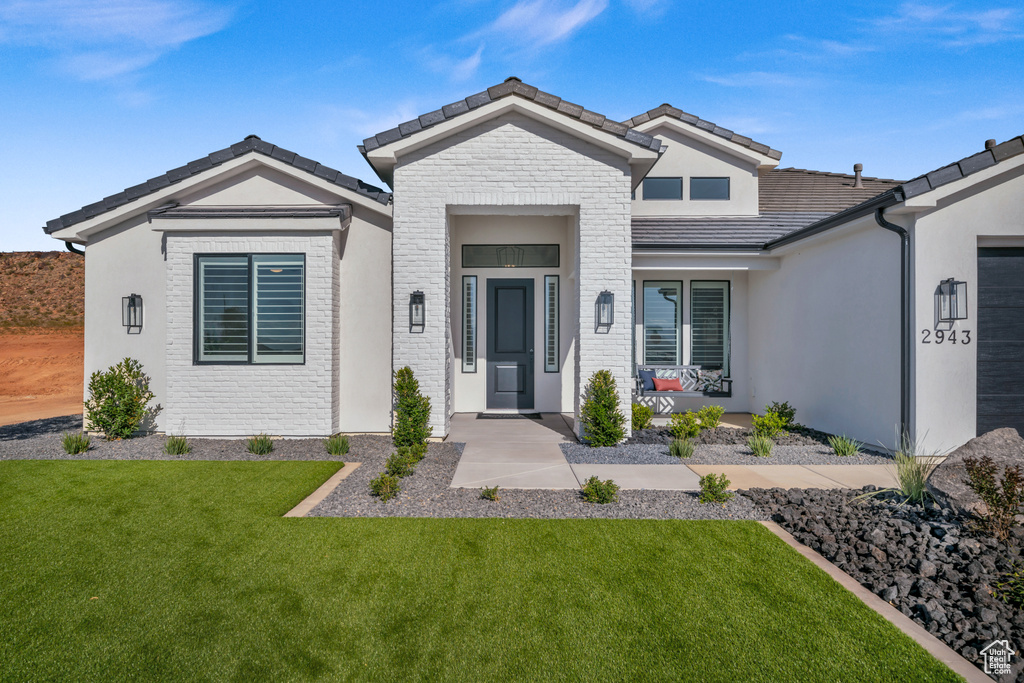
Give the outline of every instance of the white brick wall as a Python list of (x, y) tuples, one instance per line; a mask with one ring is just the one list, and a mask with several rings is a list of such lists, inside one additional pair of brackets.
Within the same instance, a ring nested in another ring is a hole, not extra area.
[[(394, 367), (411, 366), (432, 405), (431, 423), (436, 437), (447, 433), (451, 402), (450, 363), (452, 342), (449, 332), (449, 237), (446, 217), (448, 206), (479, 207), (481, 215), (512, 206), (569, 206), (578, 208), (576, 275), (577, 299), (576, 359), (577, 415), (581, 385), (598, 369), (611, 369), (618, 383), (623, 409), (628, 414), (630, 399), (630, 357), (631, 341), (629, 319), (631, 276), (630, 207), (630, 169), (623, 158), (514, 112), (402, 157), (395, 169), (394, 229), (393, 236), (395, 310), (394, 321)], [(597, 334), (594, 323), (596, 296), (606, 288), (616, 296), (616, 323), (608, 333)], [(408, 298), (415, 289), (425, 292), (428, 322), (423, 333), (411, 333), (408, 324)]]
[[(339, 266), (335, 240), (330, 233), (317, 234), (224, 236), (168, 233), (166, 247), (167, 348), (166, 353), (168, 388), (162, 423), (168, 432), (202, 436), (245, 436), (261, 432), (284, 436), (326, 435), (337, 429), (338, 401), (337, 390)], [(197, 253), (304, 253), (306, 257), (306, 362), (302, 365), (193, 365), (193, 255)]]

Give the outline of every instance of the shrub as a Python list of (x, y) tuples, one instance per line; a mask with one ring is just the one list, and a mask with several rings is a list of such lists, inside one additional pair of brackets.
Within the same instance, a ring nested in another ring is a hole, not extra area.
[(653, 410), (648, 406), (633, 403), (632, 406), (632, 427), (633, 431), (651, 428), (653, 421)]
[(922, 448), (919, 442), (910, 438), (909, 434), (904, 433), (897, 438), (897, 446), (894, 453), (895, 473), (898, 485), (897, 490), (908, 501), (924, 506), (927, 500), (932, 497), (928, 490), (926, 482), (937, 464), (935, 458), (921, 454)]
[(413, 473), (417, 462), (411, 455), (408, 450), (399, 449), (399, 451), (390, 455), (386, 461), (385, 470), (387, 474), (400, 479)]
[(267, 455), (273, 451), (273, 443), (269, 435), (261, 433), (247, 439), (247, 451), (252, 454), (257, 455)]
[(149, 387), (150, 378), (143, 373), (141, 363), (130, 358), (126, 358), (104, 372), (97, 371), (91, 375), (88, 388), (91, 397), (85, 402), (86, 417), (90, 430), (102, 432), (108, 439), (122, 439), (131, 437), (145, 418), (152, 412), (146, 407), (154, 396)]
[(429, 425), (430, 411), (430, 400), (420, 393), (418, 382), (414, 377), (412, 369), (407, 366), (396, 371), (393, 385), (395, 417), (392, 437), (396, 446), (411, 446), (422, 443), (431, 435), (432, 429)]
[(782, 421), (784, 428), (794, 424), (796, 409), (787, 402), (773, 402), (768, 406), (766, 406), (766, 413), (773, 413), (779, 416)]
[(89, 449), (91, 440), (89, 436), (83, 433), (63, 433), (61, 441), (64, 452), (70, 455), (84, 453)]
[(488, 500), (494, 502), (500, 501), (500, 497), (498, 494), (499, 486), (495, 486), (493, 487), (483, 487), (480, 494), (481, 499)]
[(671, 443), (669, 449), (670, 455), (680, 458), (687, 458), (692, 457), (694, 450), (694, 443), (688, 439), (674, 439)]
[(670, 417), (669, 428), (671, 432), (676, 439), (683, 439), (695, 437), (699, 433), (700, 429), (697, 419), (697, 415), (690, 411), (684, 413), (673, 413)]
[(1015, 564), (1013, 567), (1013, 571), (1003, 576), (1004, 581), (995, 582), (995, 589), (993, 593), (996, 597), (1004, 602), (1020, 609), (1024, 609), (1024, 571)]
[(342, 456), (348, 453), (350, 448), (348, 436), (341, 433), (332, 435), (323, 442), (327, 453), (332, 456)]
[(619, 408), (619, 397), (615, 380), (609, 370), (598, 370), (590, 379), (585, 389), (581, 416), (584, 438), (588, 445), (592, 447), (613, 446), (619, 443), (625, 436), (624, 426), (625, 418)]
[(753, 431), (755, 435), (761, 435), (770, 438), (774, 438), (785, 429), (786, 423), (780, 415), (768, 409), (763, 416), (756, 415), (752, 416), (752, 421)]
[(755, 456), (762, 457), (767, 457), (771, 456), (774, 445), (773, 439), (765, 435), (756, 433), (749, 437), (747, 441), (748, 446)]
[(705, 406), (698, 410), (697, 417), (700, 423), (700, 429), (713, 429), (718, 427), (721, 423), (721, 419), (725, 412), (725, 407), (716, 405)]
[(844, 435), (840, 436), (829, 436), (827, 441), (837, 456), (855, 456), (860, 454), (861, 444), (857, 441)]
[(186, 436), (178, 436), (170, 435), (165, 442), (164, 451), (165, 453), (171, 455), (184, 455), (191, 452), (191, 446), (188, 442)]
[(984, 513), (977, 513), (980, 527), (1002, 542), (1009, 538), (1011, 529), (1017, 524), (1015, 517), (1024, 505), (1024, 476), (1019, 465), (1006, 466), (1000, 482), (996, 477), (998, 467), (989, 455), (985, 455), (978, 459), (967, 457), (964, 462), (968, 477), (965, 482), (979, 497), (985, 505), (986, 509)]
[(426, 442), (408, 446), (399, 447), (398, 452), (406, 455), (414, 464), (417, 463), (426, 456), (428, 447)]
[(699, 499), (701, 503), (717, 503), (724, 506), (727, 502), (733, 498), (734, 494), (727, 489), (731, 482), (724, 473), (717, 475), (712, 473), (700, 477), (699, 484), (701, 493)]
[(585, 483), (582, 489), (583, 498), (587, 502), (597, 504), (606, 504), (618, 501), (618, 494), (619, 486), (614, 483), (611, 479), (603, 481), (599, 480), (597, 476), (591, 476)]
[(383, 473), (370, 481), (370, 488), (372, 495), (378, 497), (382, 502), (386, 502), (397, 495), (400, 490), (400, 485), (399, 478), (386, 473)]

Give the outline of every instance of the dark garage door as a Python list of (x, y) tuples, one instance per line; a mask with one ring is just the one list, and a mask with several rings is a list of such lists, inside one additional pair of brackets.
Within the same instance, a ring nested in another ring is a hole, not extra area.
[(978, 248), (978, 269), (979, 275), (977, 339), (978, 345), (977, 431), (979, 435), (999, 427), (1013, 427), (1024, 436), (1024, 248)]

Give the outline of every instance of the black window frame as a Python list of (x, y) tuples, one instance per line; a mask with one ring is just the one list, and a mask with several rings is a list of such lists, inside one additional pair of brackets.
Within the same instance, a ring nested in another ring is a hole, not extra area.
[[(306, 362), (306, 312), (307, 256), (305, 252), (273, 252), (245, 252), (241, 253), (229, 252), (193, 253), (193, 318), (192, 322), (193, 340), (193, 365), (228, 365), (251, 366), (303, 366)], [(266, 362), (253, 362), (254, 354), (253, 300), (254, 288), (252, 284), (253, 260), (254, 256), (301, 256), (303, 268), (302, 290), (303, 294), (302, 329), (302, 361)], [(247, 257), (247, 327), (249, 338), (247, 352), (248, 360), (202, 360), (200, 355), (201, 333), (199, 326), (200, 286), (199, 267), (200, 259), (210, 257)]]
[[(731, 178), (719, 176), (692, 176), (689, 178), (690, 192), (689, 197), (690, 201), (729, 201), (731, 198)], [(726, 181), (726, 197), (693, 197), (693, 182), (696, 180), (722, 180)]]
[[(642, 180), (643, 192), (643, 201), (682, 201), (684, 198), (684, 178), (681, 176), (677, 177), (672, 176), (668, 177), (647, 177)], [(648, 181), (678, 181), (679, 185), (679, 197), (648, 197), (647, 186)]]

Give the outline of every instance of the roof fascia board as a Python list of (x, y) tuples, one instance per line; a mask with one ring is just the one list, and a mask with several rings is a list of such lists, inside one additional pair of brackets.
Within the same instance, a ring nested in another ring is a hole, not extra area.
[(343, 217), (323, 217), (311, 218), (307, 217), (284, 221), (274, 218), (226, 218), (195, 220), (182, 220), (166, 218), (156, 215), (151, 218), (151, 231), (165, 233), (193, 233), (197, 232), (208, 233), (233, 232), (267, 232), (310, 233), (339, 232), (348, 228), (351, 219)]
[(410, 137), (405, 137), (365, 153), (369, 162), (387, 175), (399, 158), (438, 141), (510, 112), (516, 112), (587, 141), (632, 161), (648, 161), (652, 164), (659, 158), (659, 152), (645, 148), (562, 114), (524, 99), (512, 96), (483, 105), (467, 113), (442, 122)]
[(973, 186), (995, 180), (999, 181), (1001, 175), (1012, 175), (1019, 172), (1024, 165), (1024, 154), (1019, 156), (1004, 160), (991, 166), (930, 190), (919, 195), (908, 198), (899, 206), (895, 206), (886, 212), (893, 215), (914, 214), (934, 209), (945, 200), (951, 199), (955, 202), (959, 200), (955, 196), (970, 190)]
[(144, 195), (133, 201), (84, 221), (54, 232), (49, 236), (60, 240), (81, 241), (131, 218), (166, 204), (175, 197), (182, 197), (259, 166), (269, 167), (305, 183), (319, 188), (347, 201), (391, 218), (391, 205), (385, 205), (312, 175), (294, 167), (262, 154), (251, 153), (228, 161), (220, 165), (149, 194)]
[(779, 165), (780, 161), (733, 143), (726, 139), (666, 115), (662, 115), (634, 127), (637, 131), (649, 134), (655, 128), (666, 127), (687, 137), (697, 140), (714, 148), (754, 164), (760, 169), (770, 169), (775, 168)]
[(647, 253), (634, 251), (632, 258), (632, 270), (747, 270), (778, 270), (782, 259), (766, 256), (760, 252), (740, 254), (669, 252)]

